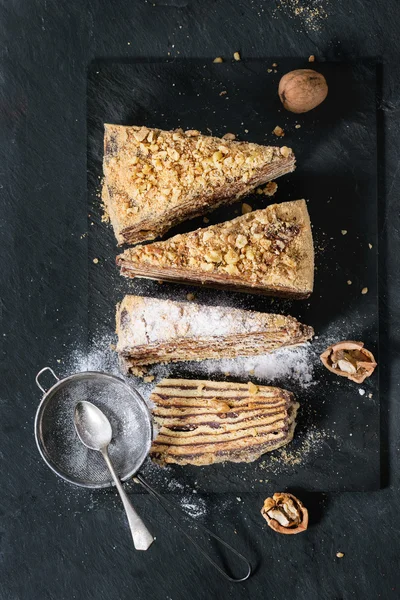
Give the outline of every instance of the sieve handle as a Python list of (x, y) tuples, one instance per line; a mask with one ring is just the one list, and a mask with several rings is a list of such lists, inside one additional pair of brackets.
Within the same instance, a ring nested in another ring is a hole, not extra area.
[(35, 378), (36, 383), (40, 390), (45, 394), (46, 394), (48, 390), (41, 385), (39, 378), (44, 372), (49, 371), (55, 379), (57, 381), (59, 381), (59, 379), (52, 369), (50, 367), (46, 366), (38, 372)]
[[(158, 502), (169, 516), (178, 528), (212, 566), (217, 570), (228, 580), (236, 583), (246, 581), (250, 576), (252, 572), (252, 568), (250, 562), (245, 557), (229, 544), (202, 524), (198, 523), (193, 517), (184, 511), (177, 505), (167, 500), (152, 487), (147, 482), (140, 474), (135, 474), (134, 481), (141, 484)], [(246, 575), (240, 578), (236, 578), (232, 577), (215, 562), (211, 557), (189, 533), (185, 529), (175, 517), (170, 512), (170, 508), (177, 509), (196, 524), (197, 528), (204, 531), (238, 557), (246, 566), (247, 570)]]

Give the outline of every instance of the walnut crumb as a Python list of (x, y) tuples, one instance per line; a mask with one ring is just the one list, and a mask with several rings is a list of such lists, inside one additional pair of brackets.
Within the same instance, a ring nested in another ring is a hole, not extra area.
[(276, 182), (272, 181), (269, 181), (264, 189), (264, 194), (268, 196), (273, 196), (276, 192), (278, 188), (278, 184)]
[(247, 203), (243, 203), (242, 206), (242, 210), (241, 208), (242, 214), (246, 214), (252, 212), (252, 207), (248, 204)]
[(347, 284), (350, 285), (352, 285), (352, 281), (351, 280), (347, 280)]
[(282, 156), (286, 157), (286, 158), (290, 156), (291, 152), (291, 149), (286, 146), (284, 146), (280, 148), (280, 152)]
[(368, 245), (369, 249), (372, 249), (373, 247), (373, 246), (370, 242)]
[(195, 298), (195, 294), (193, 293), (188, 293), (186, 296), (187, 300), (189, 301), (193, 301)]
[(222, 139), (234, 141), (236, 137), (236, 135), (232, 133), (227, 133), (222, 136)]
[(270, 73), (272, 72), (272, 69), (267, 69), (267, 72)]
[(273, 63), (272, 66), (274, 68), (278, 67), (278, 64), (277, 63)]
[(221, 57), (216, 57), (213, 61), (213, 63), (223, 63), (223, 58)]
[(297, 129), (301, 128), (301, 124), (296, 124), (295, 127)]
[(368, 287), (364, 287), (361, 291), (361, 295), (362, 294), (364, 295), (368, 293)]
[(337, 552), (336, 555), (337, 558), (342, 558), (344, 557), (344, 553), (342, 552)]
[(278, 137), (283, 137), (285, 134), (284, 130), (279, 126), (276, 126), (272, 132), (272, 133)]
[(342, 231), (341, 229), (341, 233), (343, 236), (347, 234), (348, 233), (347, 230), (343, 229)]
[(223, 96), (227, 94), (227, 92), (228, 91), (224, 90), (220, 92), (219, 95), (219, 96)]
[(93, 261), (94, 264), (98, 264), (99, 263), (99, 259), (98, 258), (94, 258)]
[(248, 382), (248, 387), (250, 395), (255, 395), (258, 393), (259, 389), (260, 388), (251, 382)]
[(315, 62), (315, 55), (310, 55), (308, 59), (308, 62)]
[(240, 61), (241, 59), (240, 53), (236, 51), (235, 53), (234, 51), (233, 57), (235, 61)]

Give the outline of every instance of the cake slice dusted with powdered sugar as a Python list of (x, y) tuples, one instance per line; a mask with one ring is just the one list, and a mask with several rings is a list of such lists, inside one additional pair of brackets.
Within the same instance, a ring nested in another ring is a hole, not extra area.
[(311, 339), (314, 333), (312, 327), (302, 324), (292, 317), (218, 306), (207, 306), (189, 302), (179, 302), (131, 295), (127, 295), (117, 307), (116, 326), (118, 337), (117, 349), (124, 370), (134, 372), (137, 367), (149, 364), (210, 359), (229, 358), (264, 354), (285, 346), (294, 346)]
[(158, 434), (151, 447), (150, 455), (153, 460), (163, 465), (173, 463), (184, 465), (189, 464), (201, 466), (219, 462), (252, 462), (265, 453), (287, 444), (292, 440), (296, 423), (295, 419), (299, 406), (292, 393), (276, 387), (258, 386), (251, 383), (234, 383), (196, 380), (174, 379), (164, 379), (154, 389), (150, 398), (154, 406), (152, 410), (158, 430)]

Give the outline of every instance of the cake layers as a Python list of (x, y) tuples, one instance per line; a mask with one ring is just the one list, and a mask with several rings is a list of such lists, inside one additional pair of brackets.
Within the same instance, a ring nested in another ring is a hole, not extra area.
[(132, 244), (161, 236), (174, 225), (214, 209), (223, 204), (231, 203), (251, 191), (257, 186), (294, 170), (295, 160), (292, 149), (264, 146), (252, 143), (238, 142), (202, 135), (197, 131), (166, 131), (144, 127), (105, 124), (103, 169), (104, 177), (102, 197), (118, 242)]
[(289, 443), (292, 439), (296, 423), (295, 419), (299, 406), (292, 393), (279, 388), (249, 384), (179, 379), (164, 379), (156, 387), (151, 395), (151, 400), (154, 405), (152, 411), (158, 430), (158, 434), (152, 445), (150, 453), (152, 459), (161, 464), (177, 463), (183, 465), (190, 464), (198, 466), (227, 461), (236, 462), (252, 462), (265, 453)]
[(122, 274), (128, 277), (140, 277), (218, 287), (241, 291), (294, 298), (307, 298), (313, 290), (314, 270), (314, 252), (310, 221), (305, 201), (299, 200), (274, 205), (249, 213), (226, 222), (175, 236), (165, 241), (130, 248), (116, 258)]
[(298, 322), (294, 317), (245, 310), (227, 307), (201, 305), (191, 302), (179, 302), (139, 296), (127, 295), (117, 307), (116, 326), (118, 337), (117, 349), (123, 368), (128, 372), (138, 366), (149, 365), (154, 363), (226, 358), (263, 354), (285, 346), (293, 346), (307, 341), (314, 335), (313, 328)]

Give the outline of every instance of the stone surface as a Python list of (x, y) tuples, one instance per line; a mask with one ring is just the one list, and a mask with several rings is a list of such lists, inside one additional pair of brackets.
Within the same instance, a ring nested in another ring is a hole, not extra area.
[[(2, 419), (0, 521), (0, 600), (140, 599), (169, 600), (208, 598), (334, 599), (395, 598), (399, 595), (398, 566), (400, 528), (397, 517), (399, 497), (399, 328), (400, 314), (398, 264), (400, 249), (398, 197), (400, 192), (399, 142), (399, 8), (396, 1), (363, 3), (356, 0), (321, 3), (319, 15), (307, 8), (315, 2), (300, 2), (305, 9), (296, 15), (291, 0), (277, 3), (173, 0), (146, 2), (71, 2), (12, 0), (2, 3), (0, 20), (1, 74), (0, 105), (2, 213), (1, 311), (2, 319), (2, 373), (1, 404), (16, 406), (10, 417)], [(184, 491), (188, 503), (207, 508), (201, 519), (248, 555), (256, 569), (250, 582), (234, 586), (215, 575), (147, 496), (135, 496), (135, 504), (158, 538), (148, 553), (134, 553), (120, 505), (113, 491), (95, 492), (73, 489), (55, 478), (43, 464), (33, 444), (32, 427), (38, 392), (32, 380), (36, 370), (67, 352), (86, 331), (74, 326), (85, 318), (86, 308), (77, 290), (86, 278), (86, 240), (79, 228), (86, 211), (86, 174), (82, 164), (86, 151), (86, 68), (95, 57), (181, 56), (230, 59), (236, 50), (244, 58), (264, 56), (298, 56), (350, 60), (366, 56), (379, 57), (379, 162), (380, 300), (381, 334), (380, 370), (382, 401), (382, 468), (384, 489), (376, 492), (325, 496), (292, 489), (311, 511), (309, 532), (284, 539), (268, 529), (259, 512), (271, 489), (260, 495), (197, 498)], [(30, 227), (31, 218), (42, 211), (49, 229)], [(81, 197), (81, 211), (69, 211), (70, 203)], [(41, 244), (47, 230), (51, 232), (52, 243)], [(53, 269), (64, 261), (66, 270)], [(338, 551), (345, 553), (342, 559), (335, 558)]]

